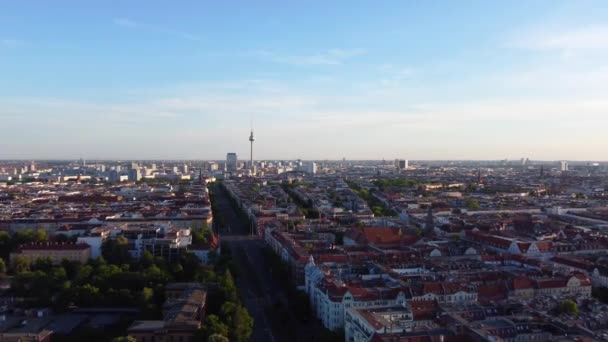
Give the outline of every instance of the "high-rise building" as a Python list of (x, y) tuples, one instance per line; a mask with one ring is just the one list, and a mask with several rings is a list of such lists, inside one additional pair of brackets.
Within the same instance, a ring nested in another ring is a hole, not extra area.
[(228, 153), (226, 159), (226, 168), (228, 172), (233, 172), (237, 171), (238, 160), (237, 155), (236, 153)]
[(560, 171), (565, 172), (563, 171), (568, 171), (568, 162), (566, 161), (560, 161)]
[(218, 169), (218, 164), (214, 162), (209, 162), (207, 165), (207, 170), (210, 172), (217, 171)]
[(188, 165), (186, 164), (185, 163), (182, 167), (182, 173), (184, 174), (188, 174), (189, 168), (188, 170)]
[(398, 168), (402, 170), (404, 170), (408, 168), (409, 164), (408, 160), (399, 160), (398, 164)]
[(142, 177), (140, 169), (130, 169), (129, 172), (128, 176), (130, 181), (137, 181), (141, 180)]
[(306, 171), (311, 174), (316, 174), (317, 172), (317, 163), (315, 162), (311, 162), (307, 165), (307, 169)]
[(119, 176), (119, 172), (115, 170), (111, 170), (109, 174), (109, 181), (113, 183), (115, 182), (119, 182), (120, 180)]

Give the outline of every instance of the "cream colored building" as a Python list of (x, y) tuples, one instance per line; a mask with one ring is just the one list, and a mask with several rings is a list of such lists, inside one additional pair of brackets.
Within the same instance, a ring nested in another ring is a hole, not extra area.
[(89, 245), (82, 243), (78, 244), (60, 243), (40, 243), (36, 244), (21, 245), (16, 252), (10, 254), (10, 260), (13, 261), (18, 257), (23, 257), (32, 262), (38, 259), (47, 258), (51, 259), (54, 264), (60, 264), (65, 259), (72, 261), (77, 261), (84, 264), (91, 258), (91, 249)]

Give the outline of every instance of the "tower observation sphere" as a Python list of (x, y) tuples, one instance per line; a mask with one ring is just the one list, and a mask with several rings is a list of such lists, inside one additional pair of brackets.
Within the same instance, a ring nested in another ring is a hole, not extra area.
[(252, 129), (249, 137), (250, 145), (250, 168), (253, 176), (254, 172), (255, 174), (255, 170), (253, 162), (253, 143), (255, 139), (254, 136), (253, 130)]

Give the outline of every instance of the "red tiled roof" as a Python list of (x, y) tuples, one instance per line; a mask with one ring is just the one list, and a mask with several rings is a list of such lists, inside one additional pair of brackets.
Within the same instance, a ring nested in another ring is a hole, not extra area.
[(361, 244), (388, 245), (398, 245), (403, 242), (410, 243), (417, 241), (417, 238), (413, 236), (405, 236), (400, 232), (400, 228), (394, 227), (363, 227), (359, 228), (354, 228), (347, 232), (348, 237)]
[(528, 278), (522, 277), (516, 277), (518, 278), (514, 278), (512, 282), (512, 286), (514, 290), (525, 290), (534, 288), (534, 284), (533, 281)]
[(566, 286), (566, 282), (562, 279), (545, 279), (543, 280), (538, 280), (537, 283), (539, 289), (556, 288), (561, 288)]
[(492, 285), (480, 285), (478, 288), (478, 300), (484, 302), (482, 301), (487, 301), (503, 299), (507, 297), (507, 290), (505, 286), (501, 284), (496, 284)]

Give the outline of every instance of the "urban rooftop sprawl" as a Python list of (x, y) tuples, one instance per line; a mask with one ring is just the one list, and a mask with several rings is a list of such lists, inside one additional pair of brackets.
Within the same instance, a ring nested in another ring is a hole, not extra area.
[(522, 160), (472, 161), (351, 161), (253, 160), (253, 148), (247, 161), (230, 152), (223, 161), (0, 161), (0, 341), (134, 340), (140, 342), (221, 340), (221, 336), (237, 341), (299, 340), (304, 341), (574, 341), (607, 339), (608, 330), (608, 163)]

